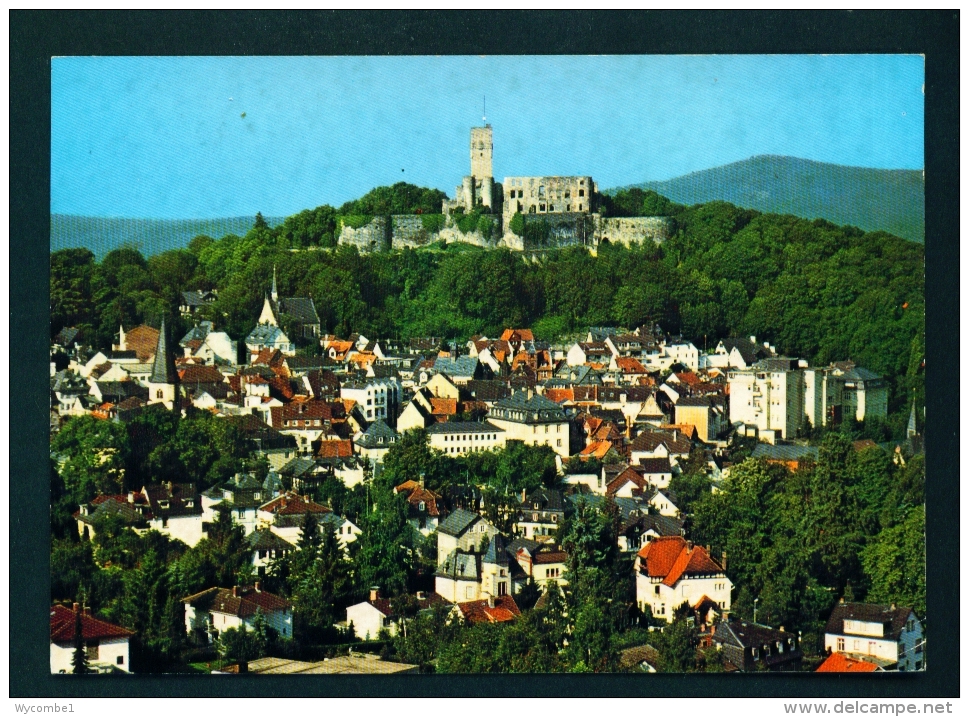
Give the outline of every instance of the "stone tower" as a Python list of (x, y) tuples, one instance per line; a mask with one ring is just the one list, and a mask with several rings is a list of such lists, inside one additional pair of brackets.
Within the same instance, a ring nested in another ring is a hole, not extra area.
[(161, 325), (150, 377), (148, 381), (149, 396), (148, 404), (162, 403), (170, 410), (180, 410), (178, 399), (178, 377), (175, 367), (173, 357), (167, 347), (167, 337), (165, 323), (163, 317)]
[(492, 128), (489, 123), (482, 127), (472, 127), (471, 132), (471, 145), (470, 149), (471, 163), (471, 175), (477, 180), (492, 179), (493, 175), (492, 163), (493, 155), (493, 141)]

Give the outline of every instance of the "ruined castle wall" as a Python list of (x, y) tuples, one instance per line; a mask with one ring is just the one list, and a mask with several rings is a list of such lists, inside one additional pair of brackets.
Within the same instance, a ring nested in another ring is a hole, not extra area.
[(611, 243), (619, 243), (629, 246), (650, 241), (661, 243), (670, 237), (673, 228), (672, 221), (667, 217), (599, 217), (597, 224), (595, 239), (597, 244), (605, 240)]
[(358, 228), (354, 228), (346, 224), (342, 225), (337, 244), (356, 246), (361, 253), (377, 251), (384, 251), (390, 248), (390, 224), (387, 217), (381, 216), (375, 216), (368, 224)]

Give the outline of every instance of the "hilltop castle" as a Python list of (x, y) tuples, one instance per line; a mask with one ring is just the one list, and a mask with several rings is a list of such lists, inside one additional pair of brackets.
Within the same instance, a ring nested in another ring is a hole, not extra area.
[[(435, 226), (420, 216), (405, 215), (373, 218), (368, 225), (356, 228), (342, 226), (339, 238), (340, 244), (352, 244), (362, 251), (421, 246), (436, 241), (457, 241), (491, 247), (502, 246), (517, 250), (538, 250), (575, 245), (596, 247), (603, 242), (617, 242), (628, 245), (651, 241), (659, 243), (669, 237), (670, 221), (665, 217), (603, 217), (599, 211), (599, 194), (597, 185), (591, 176), (506, 176), (502, 183), (495, 182), (493, 171), (493, 129), (489, 123), (481, 127), (472, 127), (470, 135), (470, 172), (455, 189), (454, 199), (443, 202), (444, 226)], [(518, 214), (522, 221), (516, 226), (512, 221)]]

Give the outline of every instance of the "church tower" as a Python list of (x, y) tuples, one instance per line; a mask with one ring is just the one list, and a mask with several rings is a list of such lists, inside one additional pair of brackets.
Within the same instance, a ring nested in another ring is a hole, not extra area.
[(152, 367), (152, 371), (148, 381), (149, 396), (148, 404), (162, 403), (170, 410), (181, 410), (178, 395), (178, 376), (175, 368), (173, 356), (168, 349), (165, 323), (163, 317), (161, 325)]

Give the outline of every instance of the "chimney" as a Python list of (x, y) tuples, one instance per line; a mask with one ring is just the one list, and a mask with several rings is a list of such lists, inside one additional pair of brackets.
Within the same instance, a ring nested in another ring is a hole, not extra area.
[(73, 612), (76, 613), (80, 612), (80, 604), (74, 601), (73, 606)]
[(90, 606), (85, 606), (83, 609), (83, 613), (86, 615), (90, 616), (91, 612), (91, 610)]
[(891, 610), (893, 611), (897, 610), (897, 606), (896, 603), (892, 602), (890, 606)]
[(490, 608), (494, 608), (495, 606), (495, 601), (494, 596), (493, 596), (489, 594), (488, 597), (488, 607)]
[(687, 541), (686, 543), (686, 547), (688, 552), (692, 552), (694, 548), (694, 545), (692, 541)]
[(839, 604), (845, 604), (845, 601), (843, 595), (839, 600)]
[(422, 491), (425, 487), (425, 474), (421, 473), (419, 477), (419, 486)]
[(370, 595), (369, 600), (372, 602), (379, 598), (379, 589), (377, 586), (373, 586), (370, 588), (369, 595)]
[(756, 338), (757, 337), (752, 335), (749, 337), (752, 344), (756, 344), (757, 343)]
[(260, 591), (261, 593), (261, 581), (255, 581), (254, 586), (255, 592), (259, 593)]
[(534, 396), (534, 392), (533, 390), (530, 386), (527, 390), (527, 396), (528, 400), (531, 400)]
[(523, 504), (525, 502), (527, 498), (526, 489), (522, 488), (521, 500)]
[(785, 632), (785, 628), (782, 624), (779, 628), (780, 633), (781, 632)]
[(727, 554), (726, 550), (722, 550), (721, 561), (721, 565), (725, 572), (726, 571), (727, 565)]
[(426, 598), (426, 593), (423, 591), (417, 591), (416, 596), (417, 600), (425, 600)]
[(233, 594), (233, 597), (238, 597), (238, 586), (233, 586), (232, 590)]
[(135, 492), (133, 491), (129, 491), (128, 496), (128, 502), (132, 504), (135, 502)]

